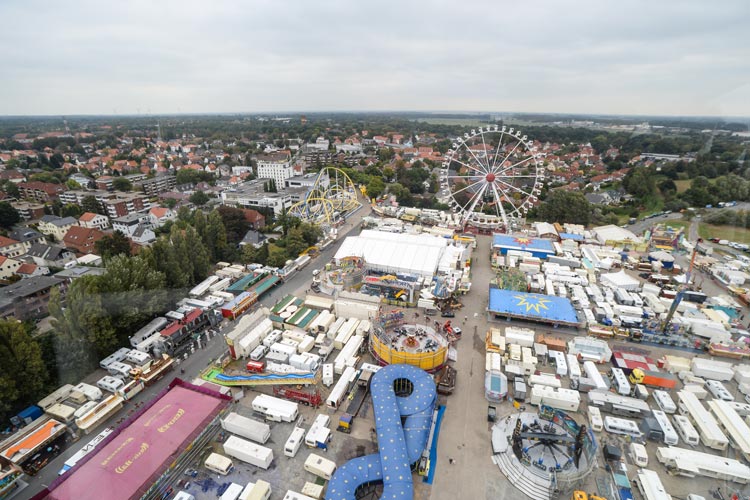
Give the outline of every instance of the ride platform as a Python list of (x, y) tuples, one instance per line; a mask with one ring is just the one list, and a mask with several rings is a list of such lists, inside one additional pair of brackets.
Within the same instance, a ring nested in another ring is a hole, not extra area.
[(257, 386), (280, 385), (314, 385), (318, 383), (320, 378), (318, 373), (312, 373), (308, 375), (294, 374), (276, 374), (272, 373), (254, 374), (228, 374), (215, 367), (211, 367), (201, 373), (201, 379), (223, 386)]

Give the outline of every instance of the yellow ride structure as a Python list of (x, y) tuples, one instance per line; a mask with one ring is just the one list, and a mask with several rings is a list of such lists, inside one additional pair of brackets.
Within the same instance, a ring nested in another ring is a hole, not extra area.
[(306, 222), (324, 226), (332, 226), (346, 214), (356, 210), (361, 205), (358, 199), (358, 190), (348, 175), (340, 169), (333, 167), (325, 167), (319, 173), (313, 185), (303, 199), (290, 207), (289, 214), (299, 218)]

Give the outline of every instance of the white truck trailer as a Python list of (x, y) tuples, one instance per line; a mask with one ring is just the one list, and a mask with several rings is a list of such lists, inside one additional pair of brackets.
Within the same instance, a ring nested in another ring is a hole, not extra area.
[(261, 444), (265, 444), (271, 436), (271, 430), (269, 425), (243, 416), (233, 412), (228, 414), (221, 422), (221, 427), (229, 432)]
[(270, 466), (273, 460), (273, 451), (269, 448), (257, 444), (235, 436), (231, 436), (224, 442), (224, 452), (227, 455), (265, 470)]

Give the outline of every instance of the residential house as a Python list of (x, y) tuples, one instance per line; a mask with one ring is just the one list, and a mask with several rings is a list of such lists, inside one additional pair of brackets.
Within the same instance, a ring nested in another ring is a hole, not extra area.
[(25, 258), (30, 258), (36, 265), (47, 267), (55, 267), (62, 268), (67, 264), (76, 260), (75, 254), (64, 248), (59, 246), (50, 245), (45, 243), (35, 243), (26, 253)]
[(112, 224), (114, 230), (119, 231), (134, 242), (141, 245), (146, 245), (156, 240), (154, 232), (150, 228), (151, 220), (149, 214), (130, 214), (125, 216), (113, 219)]
[(97, 229), (78, 226), (73, 226), (68, 231), (63, 239), (65, 247), (79, 254), (87, 255), (95, 252), (95, 243), (105, 236), (103, 232)]
[(250, 225), (251, 229), (258, 230), (266, 225), (266, 220), (264, 215), (256, 210), (250, 209), (242, 209), (244, 218)]
[(239, 243), (240, 246), (248, 245), (252, 245), (256, 248), (260, 248), (264, 244), (266, 237), (264, 234), (257, 231), (251, 229), (247, 231), (247, 232), (243, 238)]
[(75, 173), (70, 176), (69, 179), (74, 181), (84, 188), (90, 188), (94, 186), (94, 180), (91, 178), (81, 173)]
[(6, 280), (15, 274), (18, 268), (23, 264), (21, 261), (11, 258), (0, 255), (0, 280)]
[(25, 181), (25, 176), (21, 173), (17, 171), (13, 170), (6, 170), (1, 172), (0, 173), (0, 181), (10, 181), (16, 184), (20, 183)]
[(57, 241), (61, 241), (71, 226), (77, 225), (77, 220), (72, 217), (64, 217), (64, 218), (52, 215), (45, 215), (40, 220), (38, 227), (39, 231), (47, 235), (51, 236)]
[(149, 216), (150, 224), (155, 227), (160, 227), (169, 221), (173, 221), (176, 217), (176, 213), (170, 209), (166, 207), (153, 207), (148, 212)]
[(35, 201), (41, 203), (46, 203), (57, 199), (61, 193), (65, 192), (65, 187), (61, 185), (36, 181), (32, 181), (28, 182), (19, 182), (18, 185), (21, 197), (26, 199)]
[(17, 257), (24, 254), (26, 250), (25, 246), (20, 242), (16, 240), (2, 236), (0, 236), (0, 255), (13, 258)]
[(8, 237), (21, 243), (26, 251), (31, 248), (31, 246), (37, 243), (45, 243), (47, 240), (43, 234), (31, 228), (25, 227), (16, 227), (9, 233)]
[(60, 279), (47, 276), (35, 276), (4, 287), (0, 289), (0, 317), (7, 318), (14, 318), (21, 321), (47, 316), (50, 293), (52, 288), (64, 282)]
[(93, 228), (103, 230), (109, 227), (109, 219), (107, 216), (90, 212), (86, 212), (80, 216), (78, 220), (78, 225), (82, 227)]
[(46, 267), (38, 266), (32, 263), (23, 263), (16, 271), (16, 275), (21, 277), (23, 279), (28, 279), (37, 276), (43, 276), (49, 274), (49, 269)]

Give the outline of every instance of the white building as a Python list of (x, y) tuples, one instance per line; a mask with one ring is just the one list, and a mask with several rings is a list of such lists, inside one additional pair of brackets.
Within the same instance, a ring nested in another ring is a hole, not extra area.
[(259, 155), (257, 159), (257, 177), (261, 179), (274, 179), (278, 189), (282, 189), (285, 185), (285, 180), (294, 176), (294, 171), (289, 153), (284, 152), (264, 155)]
[(72, 217), (65, 217), (63, 218), (52, 215), (44, 215), (38, 224), (38, 230), (42, 233), (54, 237), (56, 241), (61, 241), (66, 233), (72, 226), (77, 224), (77, 220)]
[(113, 219), (113, 230), (122, 232), (127, 237), (137, 244), (145, 245), (150, 243), (156, 240), (154, 232), (150, 228), (150, 215), (141, 213), (135, 213)]
[(82, 227), (91, 228), (96, 229), (103, 230), (109, 227), (109, 219), (107, 216), (90, 212), (86, 212), (80, 216), (78, 221), (78, 225)]

